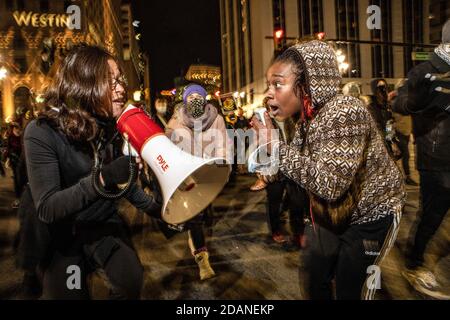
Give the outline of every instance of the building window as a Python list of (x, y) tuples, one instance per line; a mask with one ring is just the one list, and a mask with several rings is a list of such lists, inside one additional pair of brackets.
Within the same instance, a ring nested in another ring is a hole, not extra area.
[(437, 44), (441, 43), (442, 39), (441, 34), (442, 36), (442, 28), (445, 23), (450, 17), (450, 3), (446, 0), (430, 0), (429, 8), (430, 14), (429, 18), (430, 24), (430, 43)]
[[(285, 13), (285, 4), (284, 0), (272, 0), (273, 14), (273, 26), (274, 32), (278, 30), (282, 30), (284, 35), (286, 34)], [(280, 39), (280, 43), (282, 47), (284, 47), (286, 43), (286, 37), (284, 36)]]
[(228, 61), (229, 57), (227, 53), (228, 47), (228, 39), (229, 35), (227, 31), (227, 28), (229, 21), (226, 20), (225, 4), (225, 0), (221, 0), (220, 3), (221, 22), (222, 50), (222, 86), (224, 90), (228, 90)]
[[(424, 43), (423, 34), (423, 0), (403, 0), (403, 13), (404, 38), (404, 42), (408, 44), (417, 43)], [(414, 67), (415, 63), (412, 60), (412, 52), (415, 51), (424, 50), (421, 48), (417, 48), (410, 46), (405, 47), (404, 54), (404, 66), (405, 72), (407, 72)]]
[[(248, 0), (240, 0), (240, 5), (238, 5), (238, 22), (239, 30), (238, 28), (239, 44), (239, 62), (240, 71), (239, 69), (240, 79), (240, 83), (236, 85), (241, 88), (253, 82), (252, 67), (251, 68), (252, 62), (251, 32), (249, 16), (250, 18), (250, 6)], [(250, 78), (247, 78), (247, 71), (246, 73), (247, 65), (247, 59), (248, 57), (250, 66), (249, 75)]]
[(311, 36), (324, 30), (323, 21), (323, 5), (322, 0), (298, 0), (298, 8), (299, 30), (299, 34), (301, 38)]
[[(235, 30), (234, 17), (233, 2), (235, 1), (228, 1), (229, 23), (229, 33), (228, 33), (230, 49), (230, 56), (232, 68), (231, 69), (231, 85), (236, 87), (237, 83), (236, 71), (235, 64), (235, 56), (236, 52), (235, 47)], [(230, 88), (232, 90), (236, 88)]]
[(20, 56), (16, 56), (14, 59), (15, 63), (15, 67), (18, 69), (19, 73), (26, 73), (28, 69), (28, 65), (26, 57)]
[(272, 1), (273, 7), (273, 11), (274, 29), (281, 29), (285, 30), (285, 11), (284, 0), (274, 0)]
[[(375, 78), (393, 78), (393, 47), (387, 44), (381, 44), (379, 45), (372, 45), (373, 76)], [(392, 16), (391, 12), (392, 0), (370, 0), (370, 5), (376, 5), (381, 8), (382, 16), (381, 23), (382, 21), (381, 30), (375, 29), (371, 31), (371, 37), (372, 41), (383, 42), (392, 42)]]
[(16, 34), (13, 41), (13, 46), (15, 51), (19, 51), (20, 52), (26, 50), (26, 46), (25, 42), (23, 38), (20, 34)]
[(245, 10), (242, 5), (242, 3), (238, 3), (237, 17), (238, 25), (238, 41), (239, 47), (238, 45), (239, 59), (239, 68), (238, 72), (239, 72), (240, 83), (236, 84), (239, 89), (246, 85), (246, 74), (245, 70), (246, 60), (245, 43), (246, 23)]
[[(359, 40), (359, 15), (358, 0), (336, 0), (336, 11), (337, 33), (337, 38), (340, 40)], [(360, 44), (348, 43), (343, 45), (339, 45), (339, 47), (347, 57), (346, 61), (348, 62), (350, 66), (346, 74), (343, 74), (343, 77), (356, 78), (361, 76)]]
[(250, 18), (251, 16), (250, 5), (250, 1), (246, 0), (247, 20), (247, 33), (248, 45), (249, 63), (249, 67), (250, 78), (249, 80), (251, 84), (254, 81), (253, 74), (253, 58), (252, 37), (251, 22)]

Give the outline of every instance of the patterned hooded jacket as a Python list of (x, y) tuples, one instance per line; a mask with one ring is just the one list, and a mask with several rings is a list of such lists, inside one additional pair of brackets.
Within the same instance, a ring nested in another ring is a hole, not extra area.
[[(332, 48), (322, 41), (313, 41), (291, 47), (299, 54), (306, 68), (306, 81), (308, 82), (315, 116), (304, 131), (298, 125), (292, 144), (280, 143), (280, 172), (310, 192), (314, 214), (316, 216), (316, 208), (321, 207), (314, 204), (324, 203), (327, 208), (318, 214), (328, 216), (326, 220), (337, 226), (344, 221), (346, 225), (366, 223), (394, 214), (400, 214), (405, 200), (405, 193), (402, 175), (394, 162), (389, 156), (377, 127), (363, 102), (353, 97), (337, 94), (341, 79), (335, 54)], [(344, 205), (349, 211), (342, 216), (331, 217), (330, 212), (334, 204), (338, 207)], [(351, 201), (345, 200), (350, 195)]]

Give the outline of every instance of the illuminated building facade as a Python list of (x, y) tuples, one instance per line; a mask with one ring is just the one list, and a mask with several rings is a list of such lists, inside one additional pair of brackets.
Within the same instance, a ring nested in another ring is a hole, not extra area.
[(0, 118), (4, 120), (13, 119), (18, 110), (31, 110), (34, 106), (36, 95), (41, 93), (47, 79), (49, 68), (49, 62), (59, 58), (67, 49), (82, 42), (103, 46), (120, 60), (124, 67), (129, 86), (129, 98), (133, 97), (133, 91), (148, 89), (149, 78), (148, 69), (145, 65), (148, 61), (147, 56), (141, 52), (134, 32), (131, 8), (129, 1), (113, 0), (79, 0), (71, 1), (55, 0), (0, 0), (0, 70), (4, 71), (0, 75)]
[[(248, 103), (261, 103), (265, 87), (265, 73), (278, 47), (294, 41), (316, 38), (322, 33), (326, 40), (333, 40), (337, 50), (341, 51), (348, 64), (342, 72), (345, 81), (359, 81), (365, 94), (370, 92), (370, 79), (375, 78), (386, 78), (392, 85), (400, 78), (404, 78), (409, 70), (419, 62), (412, 59), (412, 52), (430, 52), (433, 46), (423, 46), (423, 44), (439, 44), (442, 25), (450, 16), (450, 2), (446, 0), (220, 0), (222, 55), (222, 80), (224, 92), (247, 92)], [(367, 12), (371, 5), (377, 5), (381, 10), (380, 21), (382, 29), (369, 29), (366, 24), (370, 16)]]
[(206, 65), (192, 64), (189, 68), (185, 76), (187, 80), (200, 83), (206, 86), (209, 86), (217, 88), (221, 88), (221, 71), (220, 67)]

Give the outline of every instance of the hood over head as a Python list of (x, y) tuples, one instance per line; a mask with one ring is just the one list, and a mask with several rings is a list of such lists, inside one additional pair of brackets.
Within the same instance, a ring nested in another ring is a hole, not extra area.
[(298, 44), (291, 47), (287, 50), (295, 50), (299, 55), (304, 64), (307, 85), (312, 99), (313, 108), (317, 110), (317, 109), (321, 108), (338, 94), (339, 89), (342, 78), (339, 69), (336, 54), (332, 47), (325, 42), (316, 40)]

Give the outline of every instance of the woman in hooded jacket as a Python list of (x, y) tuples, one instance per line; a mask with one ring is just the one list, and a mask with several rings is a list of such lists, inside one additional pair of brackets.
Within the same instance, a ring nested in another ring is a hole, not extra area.
[[(306, 231), (309, 244), (306, 255), (310, 298), (315, 299), (372, 299), (380, 284), (379, 265), (395, 241), (405, 197), (402, 175), (389, 155), (377, 126), (363, 102), (353, 97), (337, 94), (341, 79), (334, 50), (323, 41), (311, 41), (292, 46), (276, 58), (267, 71), (267, 97), (272, 116), (282, 120), (299, 114), (295, 136), (290, 144), (278, 140), (272, 132), (271, 121), (266, 113), (266, 127), (256, 117), (252, 121), (254, 128), (261, 134), (266, 134), (272, 159), (277, 162), (280, 172), (307, 190), (310, 196), (312, 225)], [(336, 291), (334, 296), (331, 283), (334, 277), (336, 285)]]

